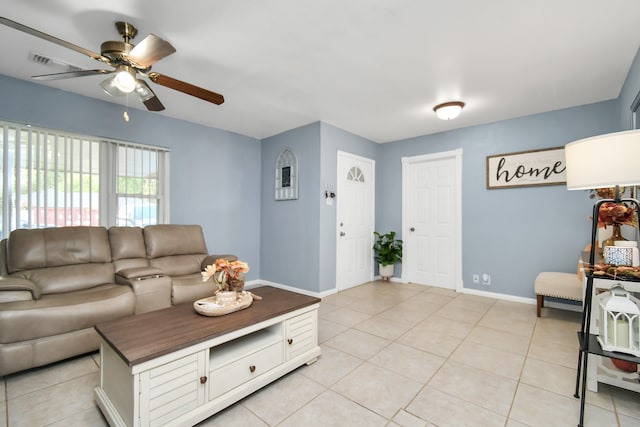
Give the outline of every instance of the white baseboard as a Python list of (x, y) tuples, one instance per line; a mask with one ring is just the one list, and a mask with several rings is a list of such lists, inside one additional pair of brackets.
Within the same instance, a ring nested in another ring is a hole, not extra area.
[[(323, 298), (338, 292), (335, 288), (327, 291), (319, 292), (314, 292), (273, 282), (262, 280), (253, 280), (245, 283), (245, 287), (249, 289), (265, 285), (270, 286), (319, 298)], [(462, 293), (496, 299), (533, 305), (537, 304), (536, 299), (511, 295), (466, 288), (462, 288), (459, 293)], [(582, 305), (575, 305), (552, 301), (545, 301), (545, 307), (554, 308), (578, 312), (582, 311)], [(405, 283), (399, 278), (392, 277), (390, 281), (398, 283)], [(376, 276), (373, 280), (381, 280), (380, 276)]]
[(270, 286), (306, 295), (319, 298), (322, 298), (337, 292), (336, 290), (325, 291), (321, 293), (309, 291), (307, 290), (289, 286), (274, 282), (263, 280), (252, 280), (254, 281), (245, 282), (245, 287), (248, 289), (254, 288), (260, 286)]
[[(461, 293), (463, 293), (485, 297), (508, 301), (523, 303), (533, 305), (537, 304), (536, 298), (529, 298), (484, 291), (474, 289), (462, 288)], [(562, 309), (564, 310), (580, 312), (582, 311), (582, 306), (552, 301), (545, 301), (545, 307)]]
[[(405, 283), (407, 282), (403, 282), (401, 278), (394, 277), (390, 277), (390, 281), (392, 282), (401, 283)], [(381, 275), (380, 277), (379, 275), (374, 277), (374, 281), (378, 281), (382, 280)]]
[(521, 297), (507, 294), (503, 294), (485, 291), (474, 289), (467, 288), (463, 288), (459, 290), (462, 293), (496, 299), (514, 302), (536, 305), (536, 299), (534, 298)]

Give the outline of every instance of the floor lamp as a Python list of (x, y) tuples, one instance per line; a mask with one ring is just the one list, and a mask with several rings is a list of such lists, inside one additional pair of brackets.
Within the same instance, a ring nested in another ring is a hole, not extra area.
[[(636, 213), (640, 213), (640, 206), (635, 198), (621, 198), (619, 188), (623, 186), (634, 186), (640, 184), (640, 130), (633, 130), (602, 135), (584, 139), (569, 143), (565, 147), (567, 190), (584, 190), (615, 187), (615, 199), (601, 199), (594, 204), (592, 218), (591, 243), (589, 258), (589, 269), (586, 275), (587, 283), (584, 299), (584, 307), (582, 315), (578, 364), (575, 397), (581, 397), (579, 426), (583, 425), (589, 344), (589, 337), (593, 284), (593, 267), (595, 263), (598, 217), (601, 205), (607, 202), (626, 203), (635, 207)], [(582, 387), (579, 395), (580, 379)]]

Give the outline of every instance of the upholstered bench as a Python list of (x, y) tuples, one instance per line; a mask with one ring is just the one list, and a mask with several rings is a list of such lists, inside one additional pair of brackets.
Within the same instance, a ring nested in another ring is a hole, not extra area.
[(544, 296), (583, 302), (583, 288), (582, 283), (577, 274), (573, 273), (551, 272), (542, 272), (535, 278), (535, 291), (537, 298), (537, 317), (541, 317), (541, 310), (544, 306)]

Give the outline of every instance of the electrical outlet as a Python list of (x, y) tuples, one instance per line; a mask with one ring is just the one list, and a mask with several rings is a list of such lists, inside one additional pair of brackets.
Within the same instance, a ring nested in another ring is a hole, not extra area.
[(480, 283), (480, 279), (478, 274), (473, 274), (472, 278), (473, 282), (473, 283), (478, 284)]
[(489, 274), (485, 273), (483, 273), (482, 276), (482, 284), (488, 286), (491, 284), (491, 277)]

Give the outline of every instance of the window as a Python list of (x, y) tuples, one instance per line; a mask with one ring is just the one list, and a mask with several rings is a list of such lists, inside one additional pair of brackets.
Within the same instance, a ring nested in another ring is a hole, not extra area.
[(364, 183), (365, 181), (364, 175), (361, 170), (357, 166), (353, 166), (349, 171), (346, 178), (349, 181), (359, 182)]
[(124, 226), (144, 226), (159, 223), (159, 214), (162, 210), (159, 205), (161, 201), (160, 194), (164, 193), (161, 189), (164, 182), (161, 178), (164, 174), (164, 163), (165, 151), (156, 148), (117, 143), (117, 168), (116, 203), (117, 209), (116, 224)]
[(166, 164), (168, 160), (168, 149), (121, 142), (8, 123), (0, 122), (0, 176), (2, 215), (0, 223), (0, 237), (6, 237), (4, 230), (82, 225), (135, 225), (140, 226), (163, 222), (168, 201), (165, 196)]

